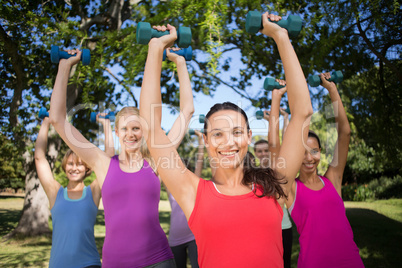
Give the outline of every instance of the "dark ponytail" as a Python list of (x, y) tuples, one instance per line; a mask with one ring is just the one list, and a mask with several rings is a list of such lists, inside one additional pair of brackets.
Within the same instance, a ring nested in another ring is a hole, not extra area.
[[(253, 183), (257, 186), (254, 189), (254, 194), (259, 197), (263, 197), (265, 196), (278, 198), (286, 196), (280, 184), (284, 184), (288, 183), (278, 179), (277, 173), (273, 169), (269, 168), (261, 168), (255, 166), (254, 156), (252, 153), (248, 152), (243, 160), (243, 165), (244, 175), (242, 181), (242, 185), (252, 185)], [(225, 102), (223, 103), (219, 103), (214, 105), (206, 115), (206, 119), (204, 125), (204, 131), (205, 135), (208, 135), (207, 130), (208, 118), (216, 112), (223, 110), (230, 110), (238, 112), (242, 114), (245, 119), (247, 126), (247, 130), (250, 130), (247, 116), (245, 112), (241, 108), (234, 104), (230, 102)], [(262, 195), (257, 195), (256, 191), (258, 187), (262, 191)]]

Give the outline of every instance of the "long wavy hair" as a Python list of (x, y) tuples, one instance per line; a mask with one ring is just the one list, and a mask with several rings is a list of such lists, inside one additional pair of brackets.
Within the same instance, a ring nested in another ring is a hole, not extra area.
[[(141, 156), (149, 163), (151, 167), (157, 175), (157, 173), (156, 165), (148, 149), (147, 144), (143, 136), (141, 140), (140, 150)], [(133, 115), (140, 117), (139, 109), (135, 107), (131, 106), (127, 106), (123, 108), (116, 114), (115, 121), (115, 128), (118, 129), (118, 126), (119, 120), (122, 116), (126, 116)]]
[[(287, 183), (280, 179), (277, 174), (273, 169), (269, 168), (263, 168), (255, 166), (255, 161), (253, 161), (254, 156), (250, 153), (247, 153), (243, 160), (243, 165), (244, 175), (242, 180), (242, 184), (249, 186), (254, 183), (257, 187), (254, 187), (254, 194), (259, 197), (265, 197), (263, 196), (273, 197), (277, 198), (286, 197), (281, 185)], [(204, 123), (204, 132), (206, 136), (208, 135), (207, 130), (208, 123), (210, 116), (219, 111), (224, 110), (230, 110), (235, 111), (241, 114), (244, 118), (246, 122), (248, 132), (250, 129), (247, 116), (245, 112), (241, 108), (234, 104), (230, 102), (225, 102), (223, 103), (219, 103), (214, 105), (206, 115), (206, 119)], [(262, 191), (262, 195), (257, 195), (256, 191), (258, 187)]]

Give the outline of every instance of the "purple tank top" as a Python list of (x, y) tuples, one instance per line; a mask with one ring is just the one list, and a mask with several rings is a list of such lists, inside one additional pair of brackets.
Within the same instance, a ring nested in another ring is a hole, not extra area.
[(320, 176), (324, 183), (324, 187), (318, 191), (309, 189), (300, 180), (296, 179), (296, 193), (294, 203), (290, 209), (292, 218), (296, 225), (299, 233), (300, 251), (297, 268), (331, 267), (338, 268), (344, 267), (357, 268), (364, 266), (359, 254), (359, 250), (354, 241), (352, 229), (346, 216), (345, 209), (343, 201), (329, 179)]
[(160, 198), (160, 181), (145, 159), (142, 169), (134, 173), (127, 173), (121, 170), (119, 165), (118, 154), (111, 159), (108, 171), (102, 189), (102, 195), (105, 217), (105, 225), (106, 231), (102, 254), (102, 267), (106, 268), (109, 267), (142, 267), (150, 265), (173, 258), (166, 236), (160, 225), (159, 218), (158, 206)]
[(195, 239), (193, 234), (190, 229), (188, 225), (187, 220), (183, 211), (176, 201), (173, 196), (169, 192), (169, 199), (171, 207), (170, 227), (169, 234), (169, 245), (172, 247), (187, 243)]

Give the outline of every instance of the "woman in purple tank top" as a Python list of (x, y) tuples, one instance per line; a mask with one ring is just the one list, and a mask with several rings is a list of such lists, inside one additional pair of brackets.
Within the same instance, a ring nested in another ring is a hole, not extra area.
[(359, 250), (353, 239), (353, 232), (346, 216), (345, 209), (341, 195), (341, 189), (343, 174), (347, 159), (350, 136), (350, 128), (346, 113), (335, 83), (327, 81), (330, 77), (329, 73), (320, 74), (322, 84), (328, 91), (334, 108), (335, 120), (338, 126), (338, 139), (336, 144), (332, 162), (323, 177), (317, 174), (317, 167), (320, 161), (321, 146), (319, 138), (313, 131), (309, 131), (303, 163), (300, 168), (300, 175), (293, 184), (287, 202), (291, 216), (295, 223), (300, 236), (300, 250), (297, 268), (332, 267), (336, 268), (345, 267), (355, 268), (364, 266), (359, 254)]
[[(120, 155), (111, 156), (87, 140), (66, 118), (66, 102), (67, 86), (71, 67), (79, 62), (81, 57), (81, 50), (69, 50), (68, 54), (77, 54), (67, 59), (61, 59), (51, 99), (50, 121), (62, 138), (73, 151), (94, 170), (101, 189), (105, 215), (106, 234), (102, 252), (102, 267), (131, 267), (174, 267), (174, 259), (165, 234), (159, 223), (158, 205), (160, 194), (160, 181), (156, 173), (155, 165), (150, 156), (143, 137), (143, 126), (137, 107), (125, 107), (116, 115), (115, 126), (115, 132), (120, 144)], [(167, 55), (169, 59), (176, 63), (180, 86), (180, 115), (169, 132), (168, 136), (173, 143), (180, 143), (187, 129), (182, 127), (184, 122), (186, 127), (193, 114), (193, 99), (190, 81), (184, 57), (168, 52)], [(111, 133), (105, 128), (105, 137), (110, 137)], [(154, 141), (156, 145), (159, 141)]]

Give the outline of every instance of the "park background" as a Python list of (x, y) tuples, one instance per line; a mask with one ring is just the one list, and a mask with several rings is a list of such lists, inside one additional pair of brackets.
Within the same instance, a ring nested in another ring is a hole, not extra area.
[[(263, 90), (264, 78), (269, 77), (285, 79), (277, 48), (273, 41), (259, 34), (249, 34), (244, 30), (246, 13), (251, 10), (269, 11), (286, 17), (290, 14), (299, 15), (303, 21), (303, 31), (292, 42), (306, 77), (325, 71), (342, 70), (345, 80), (337, 85), (352, 129), (351, 140), (342, 193), (357, 244), (366, 267), (398, 267), (402, 260), (399, 245), (402, 238), (402, 155), (401, 84), (402, 78), (401, 63), (402, 32), (400, 27), (402, 19), (400, 3), (396, 0), (340, 1), (246, 1), (180, 0), (154, 1), (122, 0), (96, 1), (84, 0), (52, 1), (0, 1), (0, 88), (1, 92), (0, 129), (0, 188), (3, 192), (0, 201), (0, 234), (3, 238), (0, 247), (0, 266), (5, 267), (46, 267), (51, 245), (51, 220), (47, 199), (36, 176), (33, 159), (33, 149), (40, 122), (38, 112), (41, 107), (49, 108), (49, 101), (58, 65), (50, 63), (50, 47), (57, 44), (61, 48), (90, 48), (92, 61), (89, 66), (78, 65), (72, 71), (68, 90), (67, 105), (73, 124), (90, 140), (102, 147), (103, 131), (97, 124), (88, 122), (90, 111), (117, 111), (126, 104), (137, 107), (148, 46), (136, 44), (136, 26), (139, 21), (146, 21), (154, 25), (167, 24), (189, 26), (192, 30), (193, 60), (188, 63), (194, 95), (195, 115), (190, 128), (201, 128), (197, 115), (206, 114), (213, 103), (231, 101), (240, 105), (250, 117), (254, 140), (266, 137), (267, 125), (265, 121), (255, 119), (255, 111), (270, 108), (270, 93)], [(332, 159), (331, 153), (336, 140), (336, 127), (330, 102), (325, 88), (310, 88), (314, 111), (311, 129), (316, 131), (324, 142), (324, 152), (319, 170), (324, 171)], [(168, 131), (176, 116), (179, 102), (178, 85), (172, 62), (164, 62), (162, 71), (163, 127)], [(49, 131), (49, 159), (56, 179), (65, 184), (66, 180), (59, 163), (67, 148), (55, 132)], [(187, 135), (179, 149), (181, 156), (186, 159), (190, 168), (194, 165), (195, 138)], [(168, 235), (169, 228), (169, 206), (166, 202), (166, 192), (161, 191), (161, 224)], [(103, 209), (99, 211), (95, 233), (98, 248), (101, 252), (104, 235)], [(296, 228), (292, 261), (296, 264), (298, 252)], [(207, 162), (203, 171), (203, 178), (211, 177)], [(287, 107), (286, 94), (281, 105)], [(15, 197), (14, 192), (19, 192), (21, 197)]]

